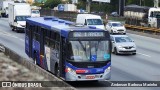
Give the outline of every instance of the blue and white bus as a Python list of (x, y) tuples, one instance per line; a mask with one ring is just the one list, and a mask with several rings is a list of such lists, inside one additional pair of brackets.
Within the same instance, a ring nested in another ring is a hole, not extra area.
[(25, 51), (28, 56), (34, 60), (35, 64), (36, 64), (48, 71), (54, 74), (58, 77), (64, 79), (62, 80), (71, 81), (88, 81), (92, 80), (101, 81), (110, 79), (111, 73), (111, 44), (109, 32), (93, 27), (79, 26), (73, 25), (73, 22), (67, 21), (53, 17), (39, 17), (35, 18), (27, 18), (26, 23), (27, 23), (26, 27), (25, 38)]

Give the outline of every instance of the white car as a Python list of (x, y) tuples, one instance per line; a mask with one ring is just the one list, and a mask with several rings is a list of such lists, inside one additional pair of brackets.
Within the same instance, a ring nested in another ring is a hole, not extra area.
[(111, 35), (112, 45), (112, 52), (114, 52), (116, 54), (131, 54), (135, 55), (136, 53), (136, 46), (133, 40), (126, 35)]
[(31, 17), (40, 17), (40, 11), (38, 10), (32, 10), (31, 13)]
[(126, 29), (122, 23), (120, 22), (108, 22), (106, 26), (106, 29), (112, 34), (120, 34), (118, 33), (122, 34), (126, 34)]

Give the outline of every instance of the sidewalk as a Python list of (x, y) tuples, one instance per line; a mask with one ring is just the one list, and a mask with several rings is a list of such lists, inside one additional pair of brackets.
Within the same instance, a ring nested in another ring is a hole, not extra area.
[[(0, 54), (0, 81), (50, 81), (44, 78), (46, 77), (44, 77), (35, 73), (31, 71), (25, 67), (21, 65), (20, 65), (14, 61), (13, 61), (5, 56), (1, 51)], [(61, 87), (45, 88), (44, 87), (40, 88), (39, 87), (37, 88), (33, 87), (35, 88), (30, 88), (26, 87), (28, 88), (24, 88), (22, 89), (25, 90), (34, 90), (32, 89), (36, 90), (34, 89), (39, 90), (63, 90), (66, 88)], [(0, 90), (21, 90), (22, 88), (3, 88), (5, 87), (1, 88), (0, 86)]]

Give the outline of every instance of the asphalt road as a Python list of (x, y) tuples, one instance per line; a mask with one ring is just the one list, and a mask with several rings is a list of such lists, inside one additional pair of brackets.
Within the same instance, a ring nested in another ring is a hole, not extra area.
[(24, 33), (21, 33), (13, 32), (10, 27), (8, 22), (8, 18), (0, 18), (0, 43), (1, 43), (7, 47), (8, 47), (12, 50), (16, 52), (20, 55), (24, 57), (24, 58), (28, 58), (27, 54), (26, 56), (24, 49), (25, 50), (24, 44), (25, 46), (24, 40), (25, 36)]
[[(132, 34), (126, 34), (129, 36), (134, 40), (137, 46), (137, 55), (116, 55), (112, 54), (112, 68), (111, 82), (114, 81), (160, 81), (160, 58), (159, 60), (160, 53), (160, 40), (148, 37)], [(28, 58), (25, 53), (24, 50), (24, 33), (18, 33), (11, 31), (10, 27), (9, 27), (7, 19), (2, 18), (1, 20), (0, 18), (0, 43), (2, 43), (6, 46), (13, 50), (22, 56), (26, 58)], [(160, 90), (160, 87), (152, 88), (154, 87), (106, 87), (106, 83), (104, 82), (98, 82), (100, 83), (94, 82), (76, 82), (72, 83), (69, 83), (78, 89), (83, 90), (127, 90)]]

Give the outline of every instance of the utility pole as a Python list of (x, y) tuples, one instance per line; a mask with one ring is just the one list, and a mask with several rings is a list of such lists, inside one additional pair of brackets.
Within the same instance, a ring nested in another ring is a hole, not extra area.
[(89, 14), (90, 12), (91, 0), (87, 0), (86, 4), (87, 2), (86, 6), (86, 10), (88, 11)]
[(142, 0), (140, 0), (140, 6), (142, 6)]

